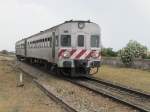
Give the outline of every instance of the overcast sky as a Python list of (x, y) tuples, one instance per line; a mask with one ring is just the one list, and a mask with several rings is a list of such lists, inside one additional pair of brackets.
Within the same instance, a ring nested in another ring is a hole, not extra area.
[(125, 46), (129, 40), (136, 40), (150, 48), (150, 0), (0, 0), (0, 30), (1, 28), (0, 35), (0, 50), (5, 49), (14, 51), (14, 46), (16, 41), (36, 33), (42, 30), (46, 29), (70, 19), (79, 20), (90, 20), (100, 25), (102, 32), (102, 40), (103, 46), (107, 47), (111, 47), (117, 50)]

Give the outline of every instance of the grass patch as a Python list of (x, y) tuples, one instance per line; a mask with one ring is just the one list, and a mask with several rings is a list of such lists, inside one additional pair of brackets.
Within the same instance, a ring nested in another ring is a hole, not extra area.
[(134, 88), (140, 89), (145, 91), (150, 92), (150, 73), (149, 71), (145, 71), (137, 69), (125, 68), (119, 68), (106, 65), (104, 65), (100, 68), (99, 72), (94, 76), (96, 77), (103, 78), (101, 79), (109, 80), (115, 82), (120, 83), (124, 85), (133, 87)]

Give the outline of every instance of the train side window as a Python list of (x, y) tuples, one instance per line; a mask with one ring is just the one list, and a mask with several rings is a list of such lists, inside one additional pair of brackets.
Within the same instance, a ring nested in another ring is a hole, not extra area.
[(44, 41), (46, 40), (42, 39), (42, 46), (44, 49), (45, 42)]
[(47, 38), (45, 38), (45, 42), (47, 42)]
[(33, 42), (33, 49), (35, 47), (34, 40)]
[(33, 48), (33, 40), (31, 43), (31, 48)]
[(84, 47), (84, 35), (78, 35), (78, 46), (80, 47)]
[(43, 49), (45, 46), (45, 37), (43, 40)]
[(47, 38), (45, 38), (45, 47), (47, 47)]
[(36, 39), (34, 42), (34, 48), (36, 48)]
[(50, 41), (50, 37), (48, 37), (48, 41)]
[(30, 43), (30, 49), (31, 47), (31, 41)]
[(43, 48), (43, 39), (41, 39), (41, 48)]
[(44, 39), (42, 39), (42, 48), (44, 48)]
[(49, 39), (50, 43), (49, 41), (50, 47), (52, 47), (52, 37), (50, 37)]
[(46, 49), (47, 45), (47, 38), (44, 38), (44, 46)]
[(30, 49), (31, 47), (31, 40), (30, 42)]
[(59, 45), (58, 41), (59, 42), (58, 40), (58, 36), (56, 36), (55, 39), (55, 46), (58, 46)]
[(42, 45), (42, 39), (40, 39), (39, 42), (39, 48), (43, 47), (42, 46), (41, 43)]
[(47, 38), (44, 39), (45, 45), (45, 49), (47, 46)]
[(34, 42), (32, 40), (32, 48), (34, 48)]
[(34, 47), (33, 42), (32, 40), (32, 49)]
[(71, 35), (61, 35), (61, 46), (66, 47), (70, 47), (71, 45)]
[(47, 39), (47, 43), (46, 41), (47, 45), (47, 49), (49, 46), (49, 36)]
[(35, 41), (34, 45), (35, 43), (35, 49), (36, 47), (36, 39)]
[(40, 48), (40, 40), (38, 40), (38, 48)]
[(35, 42), (35, 48), (37, 48), (37, 39)]
[(32, 48), (32, 44), (30, 40), (30, 48)]
[(27, 46), (28, 46), (29, 49), (29, 41)]

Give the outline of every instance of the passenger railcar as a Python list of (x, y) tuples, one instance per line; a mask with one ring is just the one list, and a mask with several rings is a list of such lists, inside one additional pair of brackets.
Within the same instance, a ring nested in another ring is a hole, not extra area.
[(26, 56), (25, 50), (26, 52), (25, 47), (25, 39), (23, 39), (21, 40), (15, 43), (17, 44), (15, 45), (16, 51), (16, 55), (18, 59), (20, 59)]
[(95, 67), (96, 68), (100, 67), (101, 57), (101, 48), (100, 29), (99, 25), (89, 21), (74, 21), (70, 20), (72, 21), (67, 21), (61, 24), (46, 30), (38, 33), (22, 40), (16, 42), (16, 55), (19, 60), (24, 60), (29, 61), (33, 63), (42, 64), (45, 66), (47, 66), (51, 69), (55, 69), (65, 75), (68, 75), (74, 77), (79, 76), (86, 75), (90, 73), (90, 69)]

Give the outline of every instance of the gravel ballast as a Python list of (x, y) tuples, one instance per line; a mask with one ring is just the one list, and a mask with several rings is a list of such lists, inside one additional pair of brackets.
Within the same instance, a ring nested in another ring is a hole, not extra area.
[(101, 95), (99, 95), (93, 92), (86, 89), (73, 84), (67, 81), (61, 79), (57, 77), (55, 77), (47, 73), (42, 72), (42, 71), (30, 66), (21, 63), (19, 66), (25, 70), (23, 71), (25, 71), (33, 75), (38, 78), (39, 81), (45, 85), (46, 85), (47, 88), (62, 99), (80, 112), (137, 112), (139, 111), (135, 110), (132, 108), (121, 104), (108, 98)]

